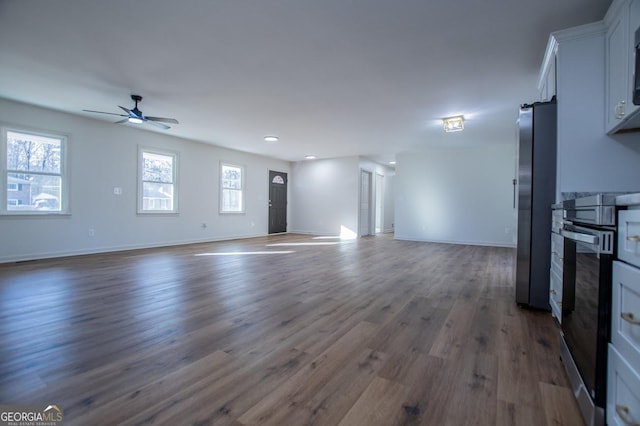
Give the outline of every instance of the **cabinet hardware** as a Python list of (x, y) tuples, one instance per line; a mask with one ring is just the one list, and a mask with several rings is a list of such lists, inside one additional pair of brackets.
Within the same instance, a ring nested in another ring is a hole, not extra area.
[(553, 289), (551, 289), (550, 292), (551, 294), (556, 295), (557, 294), (555, 290)]
[(626, 321), (633, 325), (640, 325), (640, 320), (635, 318), (634, 314), (630, 312), (624, 312), (620, 314), (621, 318)]
[(625, 425), (632, 426), (640, 426), (640, 423), (636, 422), (630, 417), (629, 408), (626, 406), (621, 405), (617, 405), (615, 406), (616, 412)]
[(632, 236), (628, 236), (627, 239), (629, 241), (636, 242), (640, 242), (640, 235), (634, 235)]
[(626, 101), (622, 100), (617, 103), (614, 110), (615, 112), (615, 117), (618, 119), (622, 119), (625, 115), (624, 107), (626, 103)]

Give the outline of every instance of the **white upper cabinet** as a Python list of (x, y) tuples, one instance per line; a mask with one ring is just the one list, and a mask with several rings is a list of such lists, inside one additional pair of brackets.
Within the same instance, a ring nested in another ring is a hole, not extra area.
[(549, 38), (537, 83), (537, 87), (539, 92), (539, 101), (550, 101), (553, 97), (557, 95), (557, 64), (558, 42), (553, 33)]
[(607, 26), (606, 41), (606, 114), (605, 119), (607, 133), (611, 134), (623, 128), (640, 127), (638, 117), (634, 117), (634, 112), (639, 109), (632, 101), (633, 84), (635, 63), (634, 58), (634, 42), (635, 32), (640, 24), (640, 0), (614, 0), (604, 20)]
[(557, 62), (556, 64), (557, 45), (555, 45), (554, 50), (551, 54), (549, 61), (543, 68), (539, 77), (538, 85), (539, 95), (539, 101), (546, 102), (544, 101), (549, 101), (557, 94), (556, 85), (556, 78), (557, 80), (556, 70)]
[(625, 6), (621, 5), (608, 23), (608, 28), (606, 36), (606, 103), (607, 107), (606, 124), (607, 132), (619, 125), (626, 114), (626, 110), (628, 99), (627, 92), (628, 72), (629, 72), (627, 55), (628, 47), (628, 13), (624, 13)]

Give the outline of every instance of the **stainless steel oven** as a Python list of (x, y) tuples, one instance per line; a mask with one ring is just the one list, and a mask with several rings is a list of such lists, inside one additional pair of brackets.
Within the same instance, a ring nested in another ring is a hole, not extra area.
[(575, 269), (573, 310), (564, 311), (561, 326), (562, 332), (561, 355), (573, 387), (579, 405), (588, 425), (604, 425), (606, 401), (607, 344), (610, 339), (610, 317), (612, 270), (615, 245), (615, 206), (605, 203), (615, 203), (614, 197), (608, 198), (600, 195), (583, 199), (578, 199), (565, 202), (565, 221), (561, 233), (565, 242), (565, 249), (576, 256), (565, 256), (565, 260), (571, 257)]

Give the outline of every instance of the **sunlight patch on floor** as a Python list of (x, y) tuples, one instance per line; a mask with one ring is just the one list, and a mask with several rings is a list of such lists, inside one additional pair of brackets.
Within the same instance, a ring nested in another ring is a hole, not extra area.
[(337, 245), (341, 243), (339, 242), (302, 242), (300, 243), (280, 243), (268, 244), (265, 246), (270, 247), (274, 247), (295, 246), (324, 246)]
[(248, 252), (250, 251), (244, 252), (218, 252), (202, 253), (196, 254), (193, 256), (227, 256), (250, 255), (254, 255), (277, 254), (288, 254), (295, 253), (295, 251), (289, 251), (254, 251)]

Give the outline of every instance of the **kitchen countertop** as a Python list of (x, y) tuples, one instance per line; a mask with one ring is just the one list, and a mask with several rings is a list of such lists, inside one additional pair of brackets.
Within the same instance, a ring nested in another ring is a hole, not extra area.
[(616, 199), (616, 205), (619, 206), (625, 206), (640, 205), (640, 193), (629, 193), (631, 194), (626, 194), (617, 196)]

